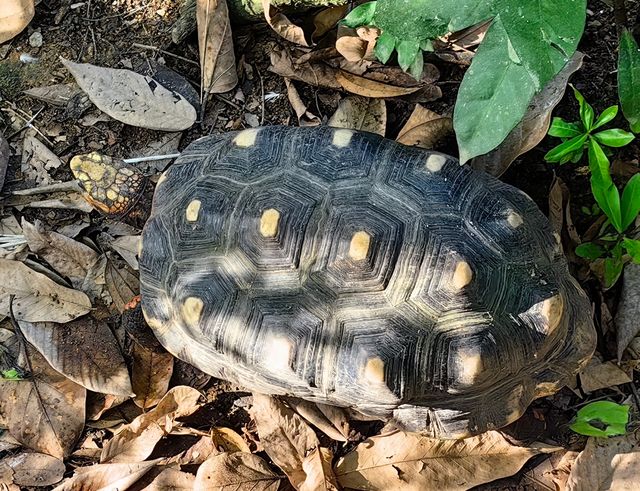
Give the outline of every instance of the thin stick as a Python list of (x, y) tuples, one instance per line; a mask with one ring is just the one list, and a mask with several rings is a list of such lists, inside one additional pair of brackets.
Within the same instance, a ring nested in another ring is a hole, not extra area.
[(155, 46), (148, 45), (137, 43), (132, 43), (132, 46), (137, 48), (151, 50), (164, 54), (194, 65), (199, 66), (199, 63), (195, 61), (170, 52), (166, 51)]
[(121, 160), (125, 163), (130, 164), (151, 161), (156, 161), (168, 159), (174, 159), (180, 156), (180, 153), (173, 153), (175, 154), (157, 155), (149, 156), (133, 158), (125, 159)]

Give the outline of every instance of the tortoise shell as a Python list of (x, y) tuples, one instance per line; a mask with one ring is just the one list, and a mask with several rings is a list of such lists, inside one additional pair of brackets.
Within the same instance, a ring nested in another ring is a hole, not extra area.
[(210, 374), (264, 393), (287, 395), (353, 409), (367, 417), (394, 420), (405, 428), (443, 437), (460, 437), (508, 424), (519, 417), (533, 398), (551, 393), (563, 385), (593, 353), (595, 338), (588, 299), (569, 273), (558, 236), (532, 200), (521, 191), (440, 153), (408, 147), (369, 133), (329, 128), (297, 128), (272, 126), (204, 138), (191, 144), (157, 182), (151, 215), (144, 228), (140, 264), (142, 306), (147, 322), (168, 351)]

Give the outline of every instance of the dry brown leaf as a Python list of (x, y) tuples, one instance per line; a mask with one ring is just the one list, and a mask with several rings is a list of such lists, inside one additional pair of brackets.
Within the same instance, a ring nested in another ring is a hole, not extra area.
[(530, 448), (520, 447), (509, 444), (499, 432), (491, 431), (475, 437), (458, 440), (441, 440), (428, 438), (415, 433), (397, 431), (391, 434), (372, 437), (359, 444), (355, 449), (337, 462), (335, 472), (339, 484), (345, 488), (366, 490), (375, 489), (411, 490), (430, 489), (436, 482), (438, 491), (455, 490), (465, 490), (477, 485), (515, 474), (531, 457), (540, 453), (552, 452), (559, 449), (541, 444)]
[(267, 22), (278, 35), (287, 40), (293, 43), (306, 47), (310, 46), (306, 39), (306, 37), (303, 29), (292, 22), (282, 13), (272, 6), (270, 0), (261, 0), (265, 18)]
[(9, 158), (11, 154), (11, 150), (6, 140), (0, 131), (0, 191), (2, 190), (4, 183), (8, 166)]
[(105, 444), (101, 456), (101, 462), (127, 462), (142, 461), (150, 455), (158, 441), (165, 435), (171, 432), (172, 428), (178, 424), (175, 420), (180, 417), (186, 416), (196, 411), (201, 406), (197, 403), (201, 395), (197, 390), (186, 386), (178, 386), (170, 390), (155, 408), (137, 417), (129, 424), (124, 426)]
[(314, 31), (311, 37), (312, 41), (316, 41), (336, 26), (336, 25), (345, 15), (348, 9), (348, 5), (337, 5), (335, 6), (331, 6), (320, 11), (313, 17)]
[(336, 41), (336, 49), (347, 61), (356, 62), (363, 60), (367, 53), (367, 48), (369, 44), (367, 41), (357, 36), (351, 35), (342, 35)]
[(87, 410), (87, 421), (95, 421), (100, 419), (105, 412), (124, 403), (125, 401), (129, 400), (129, 396), (117, 396), (92, 392), (88, 393)]
[(0, 475), (3, 474), (2, 468), (7, 465), (11, 470), (13, 474), (13, 483), (21, 486), (30, 487), (50, 486), (57, 483), (62, 480), (65, 470), (65, 466), (62, 460), (43, 453), (34, 453), (23, 452), (6, 457), (0, 460)]
[(169, 383), (173, 372), (174, 362), (173, 356), (169, 353), (157, 342), (146, 343), (141, 339), (134, 339), (131, 354), (133, 360), (132, 375), (132, 386), (135, 394), (134, 401), (139, 407), (146, 409), (155, 406), (165, 395), (169, 387)]
[(345, 411), (341, 408), (299, 399), (290, 398), (288, 401), (292, 408), (306, 420), (334, 440), (344, 442), (348, 441), (349, 431), (349, 424)]
[(53, 231), (45, 231), (41, 222), (37, 219), (34, 225), (22, 218), (22, 226), (24, 235), (31, 250), (45, 260), (62, 275), (67, 277), (75, 288), (81, 288), (87, 274), (98, 260), (99, 256), (95, 251), (86, 245)]
[(336, 79), (337, 69), (320, 62), (305, 62), (295, 63), (290, 54), (284, 49), (274, 46), (270, 51), (270, 57), (271, 65), (269, 70), (283, 77), (288, 78), (306, 83), (310, 85), (331, 88), (340, 90), (341, 86)]
[(320, 119), (308, 110), (307, 107), (302, 100), (295, 86), (291, 80), (285, 77), (285, 83), (287, 88), (288, 98), (296, 114), (298, 120), (299, 126), (316, 126), (321, 123)]
[(300, 491), (338, 491), (338, 487), (332, 467), (332, 463), (333, 455), (329, 449), (325, 448), (315, 448), (303, 461), (302, 465), (307, 477), (300, 487)]
[(640, 265), (632, 263), (628, 263), (624, 268), (622, 284), (622, 290), (615, 320), (616, 327), (617, 349), (618, 360), (621, 360), (625, 350), (629, 344), (640, 332)]
[(564, 95), (569, 77), (582, 66), (583, 53), (576, 52), (561, 71), (537, 94), (532, 99), (524, 117), (497, 148), (487, 154), (473, 158), (470, 163), (473, 168), (482, 170), (498, 177), (503, 173), (516, 158), (535, 147), (546, 136), (551, 120), (552, 112)]
[(219, 93), (226, 92), (234, 88), (238, 82), (231, 27), (226, 0), (196, 0), (196, 16), (198, 28), (198, 38), (201, 72), (201, 86), (206, 93)]
[(69, 83), (67, 84), (55, 84), (47, 86), (35, 87), (24, 91), (24, 94), (28, 96), (58, 107), (65, 107), (71, 98), (82, 92), (76, 83)]
[(113, 118), (126, 124), (150, 129), (168, 131), (180, 131), (191, 127), (196, 120), (196, 110), (182, 95), (167, 89), (150, 77), (141, 75), (130, 70), (101, 67), (89, 64), (81, 64), (62, 59), (62, 62), (71, 73), (80, 87), (98, 108)]
[(124, 396), (133, 396), (132, 389), (126, 364), (121, 354), (116, 340), (108, 325), (89, 316), (86, 316), (65, 324), (58, 324), (49, 322), (35, 323), (20, 321), (21, 330), (28, 341), (33, 344), (54, 368), (76, 383), (95, 392)]
[(374, 99), (357, 96), (348, 96), (340, 101), (338, 108), (329, 120), (328, 125), (334, 127), (345, 128), (365, 131), (378, 134), (384, 137), (386, 130), (387, 114), (385, 101), (382, 99)]
[(211, 456), (219, 454), (220, 452), (217, 448), (211, 437), (207, 436), (203, 436), (199, 440), (183, 453), (171, 459), (171, 463), (175, 463), (181, 465), (197, 465), (201, 464)]
[(599, 490), (622, 491), (637, 491), (639, 482), (640, 456), (640, 431), (623, 436), (606, 438), (598, 438), (590, 437), (584, 450), (580, 453), (573, 466), (566, 487), (566, 491), (588, 491)]
[(59, 168), (63, 163), (49, 148), (36, 137), (34, 133), (30, 132), (25, 137), (21, 156), (22, 160), (21, 169), (28, 180), (36, 183), (41, 186), (52, 184), (56, 182), (50, 175), (49, 171)]
[(352, 74), (343, 70), (339, 70), (336, 74), (336, 79), (342, 88), (352, 93), (366, 97), (377, 98), (384, 98), (397, 97), (413, 93), (420, 90), (421, 86), (407, 87), (402, 87), (393, 85)]
[(254, 454), (242, 452), (223, 453), (210, 457), (198, 469), (193, 489), (195, 491), (277, 491), (280, 483), (280, 477), (271, 471), (263, 459)]
[(577, 262), (577, 257), (574, 251), (577, 246), (581, 241), (579, 236), (575, 228), (571, 214), (570, 195), (568, 187), (559, 177), (555, 176), (553, 180), (549, 194), (549, 220), (554, 230), (561, 239), (564, 246), (565, 252), (571, 262)]
[(2, 8), (0, 11), (0, 44), (5, 42), (11, 39), (24, 30), (35, 14), (34, 0), (2, 0)]
[(243, 452), (250, 453), (249, 447), (242, 437), (237, 433), (231, 429), (226, 427), (214, 427), (211, 431), (211, 439), (218, 451), (233, 453), (234, 452)]
[(453, 126), (451, 118), (442, 116), (416, 103), (415, 108), (407, 121), (400, 131), (396, 140), (400, 143), (407, 145), (430, 149), (435, 146), (437, 142), (453, 131)]
[(128, 265), (122, 264), (118, 261), (109, 260), (106, 266), (105, 275), (105, 280), (107, 288), (113, 300), (113, 303), (120, 313), (124, 312), (125, 307), (135, 296), (139, 294), (139, 278)]
[(139, 235), (125, 235), (127, 236), (122, 236), (115, 239), (110, 243), (111, 247), (117, 251), (120, 255), (134, 270), (138, 270), (138, 262), (137, 257), (141, 236)]
[(76, 468), (73, 476), (54, 489), (54, 491), (124, 491), (134, 484), (150, 470), (163, 459), (154, 460), (136, 463), (120, 463), (98, 464), (85, 467), (80, 467)]
[(586, 393), (601, 389), (615, 386), (631, 382), (631, 377), (618, 366), (612, 362), (603, 362), (594, 356), (584, 368), (579, 373), (582, 390)]
[(554, 453), (533, 468), (525, 472), (522, 477), (521, 484), (530, 486), (534, 489), (557, 491), (564, 490), (573, 464), (578, 456), (578, 452), (570, 451), (559, 451)]
[(304, 421), (301, 417), (274, 397), (254, 393), (251, 414), (255, 421), (258, 434), (265, 451), (276, 465), (282, 469), (288, 477), (293, 486), (297, 489), (304, 483), (307, 477), (303, 464), (305, 457), (312, 451), (321, 446), (314, 432)]
[(141, 490), (144, 491), (167, 491), (192, 490), (195, 482), (195, 475), (181, 471), (175, 468), (166, 468), (154, 478), (151, 484)]
[(32, 370), (30, 378), (18, 381), (0, 379), (0, 416), (4, 421), (10, 434), (25, 446), (60, 459), (70, 454), (84, 427), (86, 390), (53, 369), (36, 349), (28, 347), (28, 356)]
[(61, 286), (42, 274), (34, 271), (22, 263), (5, 259), (0, 259), (0, 276), (3, 280), (0, 284), (0, 315), (9, 315), (9, 296), (14, 294), (13, 308), (16, 319), (32, 322), (46, 321), (64, 323), (72, 320), (87, 313), (92, 308), (88, 297), (82, 292)]

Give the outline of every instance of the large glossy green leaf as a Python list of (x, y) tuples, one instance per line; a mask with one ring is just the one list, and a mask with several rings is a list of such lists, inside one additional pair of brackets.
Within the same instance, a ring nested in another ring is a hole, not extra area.
[(607, 158), (599, 144), (593, 139), (589, 139), (588, 149), (589, 165), (591, 172), (591, 184), (592, 192), (597, 202), (601, 209), (609, 219), (611, 223), (618, 232), (622, 232), (622, 220), (620, 206), (620, 197), (619, 192), (611, 178), (609, 169), (610, 165)]
[(625, 230), (633, 223), (640, 212), (640, 174), (636, 174), (627, 183), (623, 191), (621, 203), (622, 223), (622, 229)]
[(632, 131), (636, 133), (640, 132), (640, 53), (639, 48), (633, 36), (629, 31), (625, 31), (621, 36), (618, 59), (618, 89), (620, 101), (624, 116), (629, 121)]

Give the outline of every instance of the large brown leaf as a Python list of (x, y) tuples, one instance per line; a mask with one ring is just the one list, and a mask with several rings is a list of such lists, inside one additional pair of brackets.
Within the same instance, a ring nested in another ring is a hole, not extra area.
[(99, 464), (83, 467), (76, 468), (73, 477), (67, 480), (53, 490), (54, 491), (124, 491), (134, 484), (150, 470), (163, 459), (156, 459), (156, 460), (134, 463), (121, 463)]
[(34, 4), (34, 0), (2, 0), (2, 8), (0, 11), (0, 44), (5, 42), (11, 39), (22, 31), (29, 23), (33, 17), (35, 12)]
[(193, 490), (195, 479), (195, 475), (185, 472), (183, 472), (175, 468), (166, 468), (154, 478), (151, 484), (143, 489), (143, 491), (177, 491), (182, 490), (189, 491)]
[(303, 29), (292, 22), (282, 13), (272, 6), (270, 0), (261, 0), (262, 5), (264, 12), (265, 19), (275, 32), (285, 39), (293, 43), (303, 46), (308, 47), (310, 46), (306, 39), (305, 33)]
[(131, 268), (123, 262), (110, 258), (106, 266), (105, 275), (105, 280), (107, 288), (113, 300), (114, 305), (120, 313), (124, 312), (126, 306), (133, 298), (139, 294), (139, 278)]
[(625, 350), (629, 344), (640, 332), (640, 265), (633, 263), (629, 263), (624, 267), (622, 286), (622, 290), (615, 320), (616, 326), (616, 330), (617, 350), (618, 360), (621, 360)]
[(201, 86), (206, 93), (216, 93), (227, 92), (237, 85), (238, 80), (236, 69), (232, 35), (226, 0), (196, 0), (196, 16), (198, 28), (198, 37), (201, 71)]
[(303, 469), (306, 475), (306, 479), (299, 488), (302, 491), (338, 491), (338, 487), (332, 467), (332, 463), (333, 455), (329, 449), (320, 447), (313, 450), (310, 454), (306, 456), (303, 462)]
[(32, 322), (47, 321), (65, 323), (87, 313), (91, 308), (90, 300), (84, 293), (61, 286), (42, 274), (34, 271), (21, 262), (4, 259), (0, 259), (0, 309), (0, 315), (9, 315), (9, 296), (14, 294), (13, 309), (16, 319)]
[(135, 395), (134, 403), (144, 409), (155, 406), (167, 392), (174, 367), (174, 357), (164, 349), (153, 336), (138, 336), (133, 338), (131, 355), (133, 360), (132, 375), (132, 384)]
[(515, 474), (531, 457), (540, 453), (558, 450), (541, 444), (530, 448), (520, 447), (509, 444), (499, 432), (491, 431), (475, 437), (459, 440), (441, 440), (428, 438), (415, 433), (397, 431), (391, 434), (369, 438), (336, 463), (335, 471), (339, 484), (345, 488), (365, 490), (376, 489), (411, 490), (432, 489), (436, 482), (438, 491), (453, 490), (465, 490), (477, 485)]
[(411, 146), (417, 146), (423, 148), (430, 149), (434, 147), (440, 140), (453, 131), (453, 125), (451, 117), (442, 116), (432, 111), (425, 108), (419, 104), (416, 104), (415, 108), (407, 121), (400, 131), (396, 140), (400, 143)]
[(86, 391), (83, 387), (66, 378), (52, 368), (37, 350), (28, 347), (28, 357), (33, 371), (28, 379), (17, 381), (0, 380), (0, 416), (4, 421), (10, 434), (25, 446), (60, 459), (69, 454), (84, 428)]
[(20, 322), (21, 329), (28, 341), (33, 344), (54, 368), (75, 382), (95, 392), (125, 396), (133, 396), (128, 370), (116, 340), (108, 326), (104, 322), (98, 321), (89, 316), (86, 316), (66, 324)]
[(343, 70), (336, 71), (336, 79), (342, 88), (350, 92), (364, 97), (379, 98), (384, 98), (397, 97), (410, 94), (416, 92), (422, 88), (421, 86), (408, 87), (404, 87), (393, 85), (383, 82), (353, 74)]
[(204, 462), (198, 469), (193, 489), (195, 491), (277, 491), (280, 483), (280, 477), (272, 472), (264, 461), (259, 456), (249, 453), (242, 452), (230, 453), (225, 452), (211, 457)]
[(345, 128), (365, 131), (378, 134), (384, 137), (386, 130), (387, 114), (385, 101), (382, 99), (375, 99), (358, 96), (350, 96), (341, 100), (337, 109), (328, 121), (328, 125), (334, 127)]
[(65, 470), (65, 466), (62, 460), (43, 453), (25, 452), (21, 452), (17, 454), (8, 456), (0, 460), (0, 476), (5, 475), (5, 470), (8, 467), (12, 476), (13, 483), (22, 486), (47, 486), (55, 484), (62, 480)]

